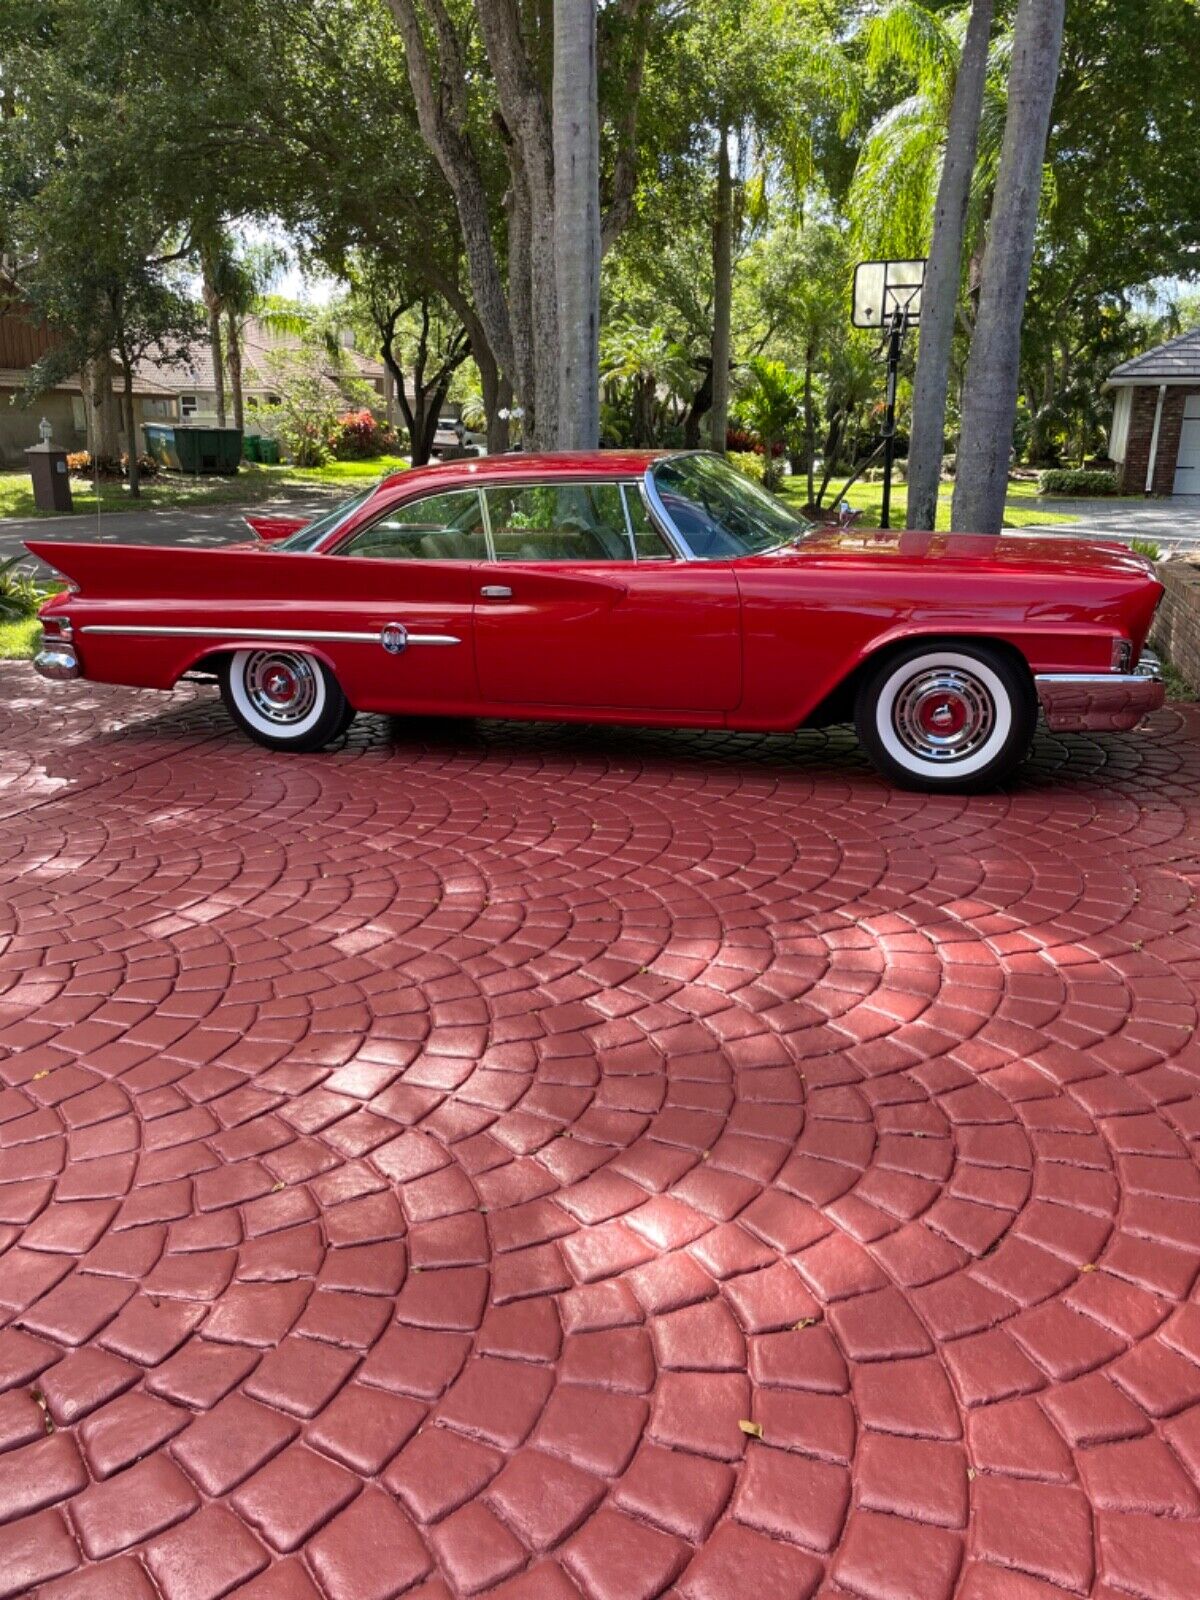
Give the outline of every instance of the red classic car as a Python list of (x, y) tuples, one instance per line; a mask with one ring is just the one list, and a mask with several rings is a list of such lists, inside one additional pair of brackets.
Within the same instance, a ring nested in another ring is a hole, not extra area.
[(1128, 730), (1163, 701), (1163, 687), (1142, 648), (1162, 591), (1149, 564), (1127, 549), (1071, 540), (815, 529), (715, 455), (615, 452), (569, 455), (505, 455), (395, 474), (305, 526), (254, 518), (255, 541), (213, 550), (31, 542), (28, 548), (71, 581), (41, 612), (46, 641), (36, 664), (43, 674), (168, 689), (185, 677), (215, 676), (231, 714), (253, 739), (278, 750), (314, 750), (338, 738), (358, 711), (581, 720), (782, 731), (853, 719), (872, 762), (893, 781), (933, 789), (983, 788), (1004, 779), (1026, 754), (1040, 709), (1052, 729)]

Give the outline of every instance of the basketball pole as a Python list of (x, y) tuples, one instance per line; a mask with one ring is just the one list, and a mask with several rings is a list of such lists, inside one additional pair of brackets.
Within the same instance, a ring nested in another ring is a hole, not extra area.
[(885, 530), (890, 528), (891, 501), (896, 439), (896, 405), (899, 371), (905, 327), (908, 319), (907, 310), (897, 308), (893, 313), (887, 341), (887, 396), (884, 426), (884, 475), (880, 527)]

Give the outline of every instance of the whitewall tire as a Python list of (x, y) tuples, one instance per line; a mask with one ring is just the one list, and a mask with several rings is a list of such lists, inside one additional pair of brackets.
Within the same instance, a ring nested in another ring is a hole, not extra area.
[(991, 787), (1007, 778), (1026, 755), (1036, 723), (1037, 699), (1028, 669), (1004, 652), (987, 645), (917, 645), (889, 655), (861, 683), (856, 701), (856, 723), (860, 740), (878, 771), (901, 786), (944, 791), (967, 791)]
[(221, 694), (230, 713), (247, 734), (261, 745), (280, 750), (310, 751), (322, 748), (347, 728), (355, 713), (347, 702), (333, 673), (315, 656), (304, 651), (279, 648), (238, 650), (227, 658), (221, 670)]

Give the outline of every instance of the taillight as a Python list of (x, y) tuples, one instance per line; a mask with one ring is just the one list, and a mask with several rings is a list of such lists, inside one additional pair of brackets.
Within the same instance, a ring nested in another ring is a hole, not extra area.
[(70, 639), (73, 635), (73, 628), (69, 618), (64, 615), (52, 614), (41, 618), (44, 637), (48, 639)]

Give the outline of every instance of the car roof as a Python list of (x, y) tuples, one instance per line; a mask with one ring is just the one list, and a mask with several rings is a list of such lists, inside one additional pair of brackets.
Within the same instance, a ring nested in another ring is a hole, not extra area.
[(512, 478), (639, 478), (655, 462), (668, 453), (660, 450), (605, 450), (573, 452), (535, 453), (514, 452), (431, 464), (390, 475), (380, 483), (379, 488), (403, 488), (413, 491), (431, 488), (465, 485), (475, 481), (500, 481)]

